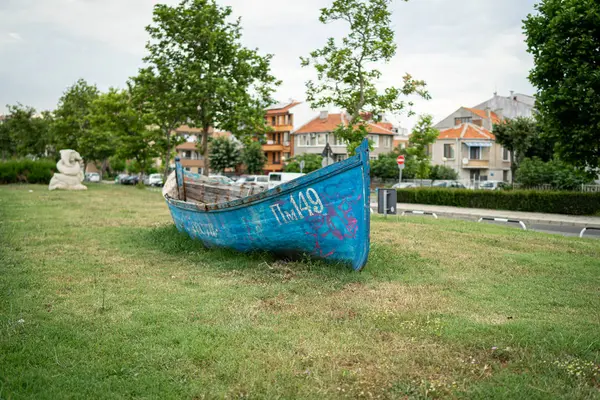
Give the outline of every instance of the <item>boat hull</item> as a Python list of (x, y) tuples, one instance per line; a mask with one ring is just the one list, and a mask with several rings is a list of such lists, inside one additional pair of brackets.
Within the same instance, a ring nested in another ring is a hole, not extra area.
[(284, 256), (306, 255), (328, 261), (346, 263), (356, 270), (362, 269), (368, 259), (370, 227), (368, 145), (365, 141), (357, 151), (357, 156), (314, 172), (265, 192), (240, 200), (220, 205), (216, 208), (210, 209), (188, 202), (167, 198), (167, 202), (177, 229), (202, 242), (209, 248), (222, 247), (244, 252), (255, 251), (265, 251)]

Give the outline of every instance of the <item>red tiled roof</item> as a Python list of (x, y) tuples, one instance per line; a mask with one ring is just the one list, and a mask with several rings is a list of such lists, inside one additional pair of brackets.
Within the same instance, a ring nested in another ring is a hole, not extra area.
[[(323, 119), (318, 116), (304, 125), (294, 132), (294, 134), (303, 133), (320, 133), (333, 132), (337, 126), (342, 124), (347, 125), (348, 123), (347, 119), (342, 117), (341, 112), (336, 114), (328, 114), (327, 118)], [(387, 128), (387, 123), (367, 123), (367, 130), (373, 134), (394, 135), (394, 132)]]
[(270, 115), (281, 114), (288, 112), (289, 110), (302, 102), (298, 102), (294, 101), (282, 107), (274, 108), (268, 108), (266, 111), (266, 115)]
[[(483, 119), (489, 119), (485, 110), (478, 109), (472, 108), (466, 108), (465, 106), (465, 109), (482, 118)], [(491, 120), (492, 124), (497, 124), (501, 122), (501, 120), (497, 114), (493, 112), (490, 112)]]
[(488, 130), (486, 129), (470, 123), (465, 123), (455, 127), (441, 130), (438, 139), (468, 139), (491, 140), (495, 140), (495, 136)]

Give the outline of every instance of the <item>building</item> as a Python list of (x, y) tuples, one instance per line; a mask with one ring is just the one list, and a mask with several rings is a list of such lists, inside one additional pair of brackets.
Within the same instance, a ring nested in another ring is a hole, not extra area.
[(499, 115), (498, 115), (489, 108), (484, 110), (480, 109), (461, 107), (433, 127), (440, 130), (453, 127), (467, 123), (482, 127), (490, 131), (493, 129), (493, 124), (497, 124), (502, 120)]
[(294, 143), (291, 139), (291, 133), (307, 122), (314, 114), (308, 103), (291, 100), (289, 102), (277, 104), (267, 109), (265, 115), (266, 124), (272, 128), (272, 132), (267, 133), (266, 137), (267, 141), (263, 146), (263, 150), (267, 158), (267, 162), (264, 168), (265, 173), (281, 171), (286, 161), (293, 157), (294, 153)]
[[(342, 140), (335, 137), (333, 133), (336, 127), (342, 124), (348, 125), (348, 117), (341, 113), (329, 113), (323, 110), (319, 115), (293, 132), (294, 151), (294, 155), (307, 154), (321, 154), (324, 150), (328, 142), (333, 152), (333, 157), (335, 162), (346, 159), (348, 156), (346, 145)], [(391, 130), (392, 126), (388, 122), (380, 123), (368, 122), (369, 139), (373, 141), (373, 151), (369, 154), (372, 160), (377, 159), (378, 155), (382, 153), (390, 153), (393, 149), (393, 141), (395, 132)]]
[(432, 164), (450, 167), (457, 171), (461, 180), (482, 181), (488, 180), (511, 181), (511, 166), (509, 152), (496, 142), (493, 133), (488, 129), (473, 122), (465, 122), (449, 128), (441, 129), (437, 140), (432, 146)]
[[(186, 137), (186, 141), (176, 147), (177, 156), (180, 158), (180, 163), (185, 170), (195, 173), (202, 174), (205, 166), (204, 157), (201, 153), (198, 139), (201, 137), (201, 130), (196, 128), (191, 128), (186, 126), (182, 126), (176, 130), (176, 133)], [(233, 135), (229, 132), (211, 131), (210, 134), (213, 137), (227, 137), (234, 140)]]
[(532, 96), (511, 92), (510, 91), (510, 96), (498, 96), (496, 92), (492, 98), (482, 103), (477, 105), (473, 108), (482, 110), (489, 109), (498, 115), (500, 119), (508, 118), (509, 119), (513, 119), (519, 117), (533, 117), (536, 111), (535, 108), (535, 98)]

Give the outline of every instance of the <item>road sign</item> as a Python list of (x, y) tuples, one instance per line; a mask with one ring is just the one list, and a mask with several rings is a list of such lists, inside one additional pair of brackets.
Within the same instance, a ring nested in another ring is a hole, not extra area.
[(405, 156), (403, 155), (399, 155), (397, 158), (397, 164), (399, 165), (403, 165), (405, 162)]
[(300, 173), (302, 173), (305, 165), (305, 161), (303, 160), (301, 160), (300, 163)]

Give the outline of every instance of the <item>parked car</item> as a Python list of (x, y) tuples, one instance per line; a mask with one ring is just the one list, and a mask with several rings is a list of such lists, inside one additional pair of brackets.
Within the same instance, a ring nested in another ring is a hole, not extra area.
[(124, 179), (129, 177), (129, 175), (125, 174), (120, 174), (115, 177), (115, 183), (117, 183), (122, 184)]
[(99, 173), (91, 172), (93, 173), (86, 173), (85, 176), (85, 180), (89, 182), (99, 182), (101, 181)]
[(485, 190), (498, 190), (502, 189), (505, 184), (504, 182), (500, 181), (485, 181), (480, 183), (479, 188)]
[(401, 183), (397, 183), (392, 186), (393, 189), (401, 189), (414, 188), (418, 187), (415, 183), (411, 182), (403, 182)]
[(262, 186), (267, 187), (268, 185), (268, 176), (264, 175), (251, 175), (247, 176), (243, 176), (238, 179), (234, 184), (234, 185), (241, 186), (242, 184), (246, 184), (253, 183)]
[(122, 179), (121, 183), (125, 185), (137, 185), (140, 181), (140, 180), (139, 176), (135, 175), (130, 175), (123, 179)]
[(163, 178), (162, 174), (161, 174), (155, 173), (157, 174), (151, 174), (146, 178), (144, 180), (144, 184), (147, 185), (151, 186), (162, 187), (163, 185)]
[(432, 187), (439, 188), (453, 188), (466, 189), (465, 185), (457, 181), (437, 181), (432, 184)]
[(281, 184), (298, 178), (306, 174), (303, 173), (291, 173), (275, 172), (271, 172), (268, 176), (268, 188), (271, 189)]

